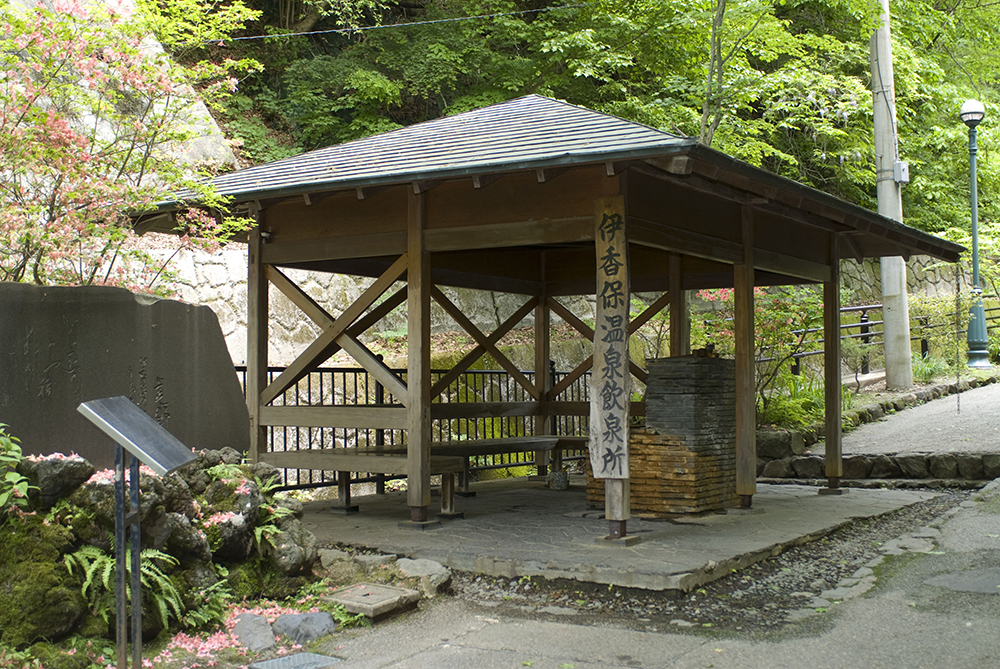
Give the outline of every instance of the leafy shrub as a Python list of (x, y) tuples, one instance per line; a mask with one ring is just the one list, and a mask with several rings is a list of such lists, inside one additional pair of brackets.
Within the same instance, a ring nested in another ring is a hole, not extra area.
[(924, 385), (932, 383), (935, 379), (948, 373), (950, 369), (948, 362), (939, 358), (929, 355), (922, 356), (914, 353), (912, 366), (913, 372), (913, 377), (916, 382)]
[(10, 506), (21, 508), (28, 506), (27, 493), (30, 486), (27, 479), (15, 470), (23, 458), (19, 440), (15, 437), (8, 435), (6, 431), (7, 425), (0, 422), (0, 476), (0, 525), (5, 519)]

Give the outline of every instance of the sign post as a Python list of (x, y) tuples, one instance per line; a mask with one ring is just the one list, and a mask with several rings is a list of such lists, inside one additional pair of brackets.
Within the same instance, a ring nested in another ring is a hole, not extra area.
[[(128, 634), (126, 592), (126, 528), (131, 542), (131, 584), (133, 669), (140, 669), (142, 665), (141, 579), (140, 564), (141, 545), (139, 491), (140, 461), (161, 477), (195, 460), (195, 454), (124, 396), (119, 396), (85, 402), (79, 405), (78, 411), (116, 441), (115, 469), (116, 569), (116, 631), (117, 669), (127, 669), (127, 640)], [(129, 465), (129, 504), (126, 510), (126, 484), (124, 470)]]

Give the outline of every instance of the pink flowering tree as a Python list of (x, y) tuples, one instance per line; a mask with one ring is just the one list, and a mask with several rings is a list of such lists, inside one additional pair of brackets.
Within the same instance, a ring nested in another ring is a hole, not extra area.
[(201, 204), (183, 214), (177, 244), (224, 241), (241, 223), (226, 218), (224, 204), (200, 182), (206, 171), (186, 154), (192, 139), (205, 132), (193, 121), (202, 102), (212, 105), (235, 88), (238, 75), (257, 66), (256, 62), (231, 60), (211, 54), (206, 46), (225, 37), (254, 15), (239, 0), (212, 5), (202, 0), (172, 0), (160, 3), (138, 0), (134, 6), (116, 5), (119, 0), (57, 0), (32, 7), (23, 0), (0, 3), (0, 280), (69, 285), (110, 284), (148, 292), (160, 269), (135, 243), (129, 216), (165, 200), (188, 199)]

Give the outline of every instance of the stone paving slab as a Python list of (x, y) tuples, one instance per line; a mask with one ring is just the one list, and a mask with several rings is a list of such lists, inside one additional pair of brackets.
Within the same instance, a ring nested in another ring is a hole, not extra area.
[(321, 599), (342, 605), (350, 613), (361, 614), (373, 619), (399, 609), (415, 604), (422, 597), (418, 591), (404, 588), (368, 583), (359, 583), (333, 590)]
[(249, 665), (249, 669), (327, 669), (337, 663), (341, 662), (341, 658), (321, 655), (313, 653), (298, 653), (296, 654), (265, 661), (257, 662)]
[(308, 502), (304, 522), (322, 544), (339, 543), (440, 562), (453, 569), (505, 577), (536, 576), (659, 590), (690, 590), (795, 545), (827, 534), (852, 519), (877, 516), (934, 496), (929, 492), (855, 489), (841, 496), (821, 496), (813, 486), (760, 484), (750, 513), (711, 514), (663, 520), (634, 518), (628, 521), (628, 532), (642, 538), (639, 544), (629, 546), (599, 545), (595, 539), (607, 534), (608, 526), (599, 511), (587, 510), (583, 480), (575, 478), (567, 491), (548, 490), (542, 483), (513, 479), (475, 484), (478, 496), (457, 501), (466, 518), (442, 523), (438, 529), (418, 533), (399, 527), (399, 519), (409, 516), (405, 493), (356, 498), (362, 513), (351, 517), (336, 516), (328, 510), (329, 502)]

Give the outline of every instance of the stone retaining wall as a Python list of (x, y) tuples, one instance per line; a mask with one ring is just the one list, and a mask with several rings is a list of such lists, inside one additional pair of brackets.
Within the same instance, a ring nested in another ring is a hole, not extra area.
[[(890, 479), (986, 481), (1000, 477), (1000, 450), (996, 453), (908, 452), (893, 454), (845, 454), (843, 458), (843, 479), (855, 480), (876, 479)], [(767, 429), (757, 431), (757, 476), (767, 479), (824, 479), (824, 456), (808, 454), (805, 449), (822, 437), (823, 425), (815, 425), (801, 431)], [(1000, 377), (995, 375), (984, 379), (965, 380), (927, 387), (844, 412), (843, 421), (846, 429), (879, 420), (885, 416), (942, 397), (997, 382)]]

